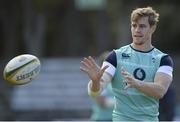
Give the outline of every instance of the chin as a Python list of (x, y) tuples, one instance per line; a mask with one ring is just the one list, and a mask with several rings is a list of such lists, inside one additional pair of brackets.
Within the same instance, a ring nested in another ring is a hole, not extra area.
[(145, 43), (141, 41), (134, 41), (134, 44), (137, 45), (143, 45)]

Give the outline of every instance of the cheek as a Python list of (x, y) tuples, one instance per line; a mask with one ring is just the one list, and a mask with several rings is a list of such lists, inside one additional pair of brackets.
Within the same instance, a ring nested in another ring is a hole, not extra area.
[(150, 39), (150, 33), (148, 32), (144, 34), (144, 38), (148, 39), (149, 37)]
[(133, 35), (134, 31), (135, 30), (131, 29), (131, 35)]
[(146, 35), (146, 36), (150, 34), (151, 32), (148, 30), (144, 30), (143, 33), (144, 31), (144, 35)]
[(133, 32), (133, 28), (131, 28), (131, 32)]
[(137, 31), (133, 28), (131, 28), (131, 33), (133, 36), (136, 32)]

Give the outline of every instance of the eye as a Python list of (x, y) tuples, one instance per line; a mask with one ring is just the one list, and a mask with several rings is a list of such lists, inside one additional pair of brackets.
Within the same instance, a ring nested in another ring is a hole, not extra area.
[(140, 24), (139, 27), (141, 28), (145, 28), (147, 26), (144, 24)]
[(134, 28), (138, 27), (137, 26), (137, 24), (132, 24), (131, 26)]

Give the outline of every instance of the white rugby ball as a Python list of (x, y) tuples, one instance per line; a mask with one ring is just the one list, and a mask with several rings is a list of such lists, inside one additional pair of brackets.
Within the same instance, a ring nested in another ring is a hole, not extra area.
[(22, 54), (24, 55), (20, 55), (15, 57), (8, 62), (4, 69), (3, 74), (5, 80), (12, 84), (17, 85), (21, 85), (26, 84), (33, 80), (39, 73), (40, 72), (41, 64), (39, 60), (36, 56), (28, 54)]

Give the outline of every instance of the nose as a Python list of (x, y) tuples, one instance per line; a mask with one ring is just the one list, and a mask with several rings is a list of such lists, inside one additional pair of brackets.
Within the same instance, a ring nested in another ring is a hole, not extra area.
[(135, 28), (135, 32), (140, 32), (140, 28), (138, 26)]

